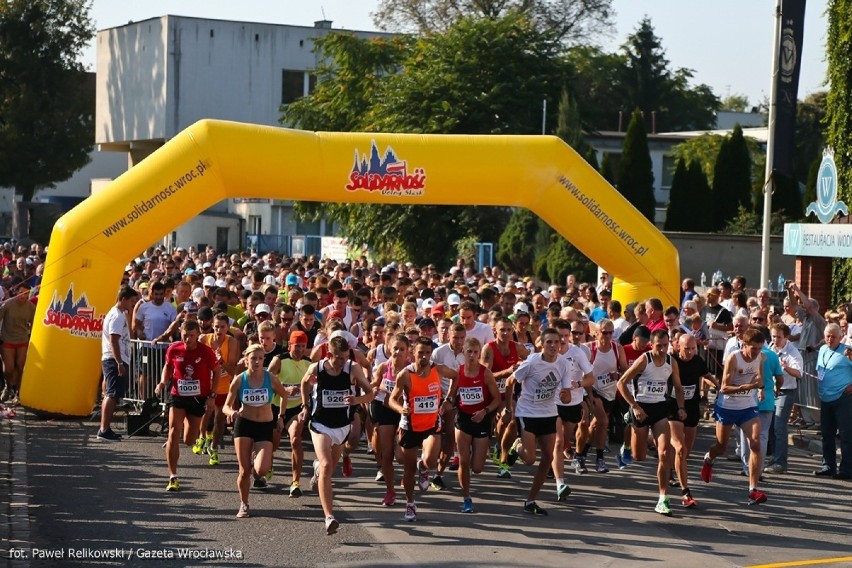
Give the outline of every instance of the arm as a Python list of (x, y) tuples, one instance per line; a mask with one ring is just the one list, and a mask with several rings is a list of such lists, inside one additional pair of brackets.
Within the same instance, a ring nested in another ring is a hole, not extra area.
[(318, 367), (317, 363), (312, 363), (307, 370), (301, 381), (301, 396), (303, 408), (299, 418), (300, 422), (304, 422), (307, 417), (310, 406), (311, 388), (311, 383), (317, 373)]
[(375, 397), (375, 392), (366, 376), (362, 367), (358, 364), (354, 364), (351, 368), (351, 376), (353, 383), (361, 387), (364, 394), (357, 396), (349, 396), (348, 400), (349, 406), (356, 406), (360, 404), (365, 404), (371, 402)]
[(268, 370), (271, 375), (276, 376), (280, 373), (281, 363), (280, 356), (275, 355), (269, 365)]
[(171, 322), (169, 326), (164, 332), (164, 333), (157, 337), (152, 340), (152, 345), (165, 341), (170, 341), (173, 336), (175, 331), (179, 328), (181, 322), (179, 317)]
[(410, 379), (408, 371), (404, 369), (397, 376), (394, 389), (387, 401), (388, 407), (399, 414), (407, 416), (410, 412), (409, 408), (403, 404), (403, 395), (408, 392), (410, 388)]
[(679, 374), (679, 367), (676, 361), (672, 366), (672, 380), (675, 392), (675, 396), (677, 401), (678, 414), (679, 418), (684, 419), (686, 418), (686, 414), (684, 406), (684, 396), (683, 389)]
[[(236, 406), (240, 384), (242, 380), (240, 376), (237, 376), (232, 379), (226, 401), (223, 407), (223, 411), (226, 416), (232, 420), (233, 420), (234, 416), (239, 415), (239, 411)], [(271, 382), (275, 384), (275, 381)]]
[[(642, 356), (634, 362), (630, 368), (619, 378), (617, 385), (617, 389), (630, 407), (639, 410), (634, 397), (629, 391), (627, 387), (629, 382), (631, 381), (644, 371), (646, 367), (646, 358)], [(639, 419), (641, 418), (634, 411), (634, 415)]]
[[(269, 381), (273, 391), (281, 397), (280, 405), (279, 408), (284, 409), (286, 408), (289, 394), (286, 387), (278, 380), (273, 377), (273, 379)], [(284, 422), (284, 413), (282, 410), (279, 414), (278, 418), (283, 428)]]
[(617, 342), (612, 342), (616, 349), (617, 361), (617, 367), (619, 371), (624, 372), (628, 367), (626, 360), (626, 356), (623, 347)]
[(161, 375), (161, 382), (156, 385), (155, 390), (155, 395), (159, 396), (164, 388), (167, 388), (173, 377), (173, 373), (172, 368), (167, 355), (165, 364), (163, 367)]
[(113, 356), (118, 365), (118, 372), (119, 376), (123, 376), (125, 373), (125, 368), (120, 353), (120, 334), (110, 334), (110, 344)]

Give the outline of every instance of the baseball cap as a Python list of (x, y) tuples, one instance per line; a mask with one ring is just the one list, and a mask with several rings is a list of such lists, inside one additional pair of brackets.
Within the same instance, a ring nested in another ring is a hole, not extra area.
[(216, 279), (212, 276), (206, 276), (203, 280), (203, 286), (206, 287), (212, 287), (216, 286)]
[(447, 299), (447, 304), (451, 306), (456, 305), (460, 305), (461, 301), (460, 295), (456, 294), (450, 294)]
[(185, 303), (183, 308), (185, 313), (197, 313), (198, 311), (198, 304), (193, 301), (189, 301)]
[(220, 279), (215, 281), (215, 286), (218, 287), (226, 288), (227, 287), (227, 283), (224, 279)]
[(422, 301), (422, 306), (420, 306), (424, 309), (430, 309), (434, 308), (435, 304), (435, 300), (431, 298), (427, 298)]
[(286, 275), (285, 284), (287, 286), (297, 286), (299, 282), (299, 279), (297, 275), (293, 273)]
[(255, 314), (265, 313), (271, 315), (272, 312), (270, 308), (267, 304), (263, 303), (262, 303), (257, 306), (256, 305), (255, 310), (254, 309)]
[(270, 274), (264, 277), (264, 283), (266, 284), (273, 285), (277, 285), (276, 277)]
[(429, 327), (436, 327), (436, 325), (435, 321), (431, 318), (422, 318), (417, 324), (418, 328)]
[(712, 295), (715, 296), (719, 296), (720, 294), (719, 290), (714, 287), (712, 287), (707, 289), (706, 294), (708, 296)]
[(513, 309), (513, 313), (518, 314), (529, 314), (529, 308), (527, 304), (523, 302), (519, 302), (514, 305)]
[(291, 332), (289, 339), (289, 343), (302, 343), (307, 344), (308, 340), (308, 336), (305, 332), (298, 330)]

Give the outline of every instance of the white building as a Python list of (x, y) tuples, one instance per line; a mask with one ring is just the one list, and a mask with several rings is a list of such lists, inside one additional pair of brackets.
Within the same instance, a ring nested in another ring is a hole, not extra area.
[[(313, 38), (343, 30), (332, 30), (330, 21), (319, 21), (311, 27), (228, 21), (168, 15), (99, 31), (97, 37), (96, 131), (95, 141), (100, 151), (124, 153), (131, 167), (190, 125), (201, 119), (213, 118), (279, 127), (280, 106), (309, 93), (313, 85), (312, 70), (317, 67), (317, 56), (313, 51)], [(166, 244), (172, 246), (211, 244), (219, 250), (236, 249), (245, 246), (243, 234), (282, 235), (325, 235), (325, 223), (300, 224), (294, 220), (291, 201), (234, 199), (221, 202), (165, 237)], [(389, 36), (373, 32), (350, 32), (359, 37)]]

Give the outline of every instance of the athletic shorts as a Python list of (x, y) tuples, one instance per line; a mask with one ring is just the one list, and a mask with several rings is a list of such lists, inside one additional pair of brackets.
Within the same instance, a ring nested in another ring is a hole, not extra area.
[(27, 342), (14, 343), (10, 342), (3, 342), (2, 347), (6, 349), (14, 350), (25, 349), (27, 348), (29, 343)]
[(114, 359), (106, 359), (102, 361), (102, 369), (104, 378), (106, 385), (105, 396), (111, 398), (120, 399), (126, 396), (129, 383), (129, 368), (127, 364), (122, 362), (121, 365), (124, 370), (124, 375), (119, 375), (119, 363)]
[(342, 445), (348, 437), (351, 429), (351, 425), (335, 428), (328, 427), (321, 423), (312, 420), (310, 424), (310, 429), (315, 433), (328, 436), (331, 440), (333, 445)]
[(684, 427), (695, 427), (698, 425), (700, 418), (700, 398), (695, 398), (684, 402), (684, 409), (686, 413), (686, 419), (681, 421), (678, 416), (678, 410), (677, 401), (674, 399), (670, 401), (670, 409), (669, 420), (683, 422)]
[(479, 423), (472, 421), (472, 415), (459, 411), (455, 420), (455, 428), (474, 438), (488, 438), (491, 432), (492, 426), (493, 413), (486, 414), (484, 418)]
[(173, 395), (171, 404), (173, 408), (184, 410), (187, 415), (201, 418), (205, 415), (207, 397), (186, 397)]
[(735, 425), (740, 426), (753, 420), (759, 418), (759, 412), (758, 407), (752, 407), (740, 410), (736, 410), (726, 409), (716, 405), (714, 409), (714, 416), (717, 421), (724, 425)]
[(254, 421), (237, 415), (233, 429), (233, 438), (250, 438), (255, 442), (272, 442), (273, 438), (273, 432), (275, 425), (275, 421), (262, 422)]
[(400, 448), (409, 449), (422, 448), (423, 442), (431, 436), (440, 434), (436, 428), (432, 428), (425, 431), (419, 432), (403, 429), (400, 430), (401, 434), (399, 442)]
[[(292, 408), (286, 408), (284, 416), (284, 423), (285, 427), (289, 422), (301, 412), (303, 407), (300, 403), (300, 405)], [(275, 405), (271, 405), (273, 413), (273, 421), (277, 421), (280, 414), (280, 407)]]
[(577, 425), (582, 419), (583, 416), (582, 403), (568, 406), (561, 405), (557, 405), (558, 415), (563, 422), (569, 422)]
[(516, 423), (519, 434), (525, 431), (530, 433), (537, 437), (539, 437), (556, 433), (557, 416), (551, 417), (516, 417)]
[(387, 406), (385, 402), (375, 400), (371, 402), (370, 409), (370, 415), (374, 426), (391, 426), (398, 427), (401, 417), (399, 414)]
[(594, 393), (594, 397), (602, 403), (604, 411), (607, 416), (611, 416), (615, 405), (615, 400), (608, 400), (596, 393)]
[(638, 428), (651, 427), (661, 420), (667, 420), (671, 410), (670, 401), (665, 401), (656, 403), (646, 403), (638, 402), (639, 406), (642, 408), (646, 415), (645, 420), (639, 421), (631, 409), (631, 414), (633, 414), (633, 427)]

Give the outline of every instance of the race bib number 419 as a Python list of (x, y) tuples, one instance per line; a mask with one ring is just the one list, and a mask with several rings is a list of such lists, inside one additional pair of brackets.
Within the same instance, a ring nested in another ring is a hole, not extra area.
[(413, 412), (416, 414), (428, 414), (437, 412), (438, 408), (438, 395), (431, 395), (429, 396), (414, 397), (413, 403)]

